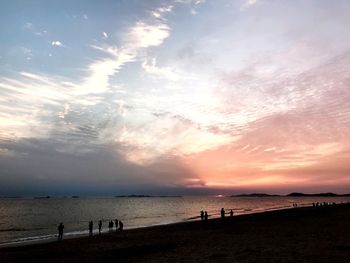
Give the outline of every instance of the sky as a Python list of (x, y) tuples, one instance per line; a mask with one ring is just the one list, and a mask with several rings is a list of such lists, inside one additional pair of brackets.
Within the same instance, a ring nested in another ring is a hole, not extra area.
[(350, 64), (350, 1), (300, 0), (148, 0), (91, 1), (87, 0), (3, 0), (0, 7), (0, 195), (71, 194), (220, 194), (256, 192), (287, 193), (292, 191), (315, 192), (330, 191), (340, 193), (350, 192)]

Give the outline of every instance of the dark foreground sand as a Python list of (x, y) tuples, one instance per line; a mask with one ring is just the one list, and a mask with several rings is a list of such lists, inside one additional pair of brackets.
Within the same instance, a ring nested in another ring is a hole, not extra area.
[(301, 208), (269, 212), (251, 215), (239, 216), (222, 221), (218, 219), (210, 220), (206, 222), (193, 222), (131, 230), (98, 236), (65, 240), (61, 243), (50, 243), (0, 249), (0, 262), (309, 262), (350, 263), (350, 204), (333, 206), (312, 208)]

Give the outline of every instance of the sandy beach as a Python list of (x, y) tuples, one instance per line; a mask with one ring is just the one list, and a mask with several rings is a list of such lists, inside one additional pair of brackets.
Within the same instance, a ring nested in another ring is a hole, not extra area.
[(4, 248), (0, 249), (0, 262), (338, 262), (350, 262), (350, 204), (332, 206), (322, 207), (309, 207), (267, 212), (257, 214), (237, 216), (223, 220), (217, 219), (184, 223), (137, 229), (111, 233), (98, 236), (68, 239), (60, 243), (56, 242)]

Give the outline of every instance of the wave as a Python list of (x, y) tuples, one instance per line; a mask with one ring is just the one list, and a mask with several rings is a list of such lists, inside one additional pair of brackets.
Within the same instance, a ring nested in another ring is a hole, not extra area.
[(3, 229), (0, 229), (0, 232), (17, 232), (28, 231), (32, 231), (43, 230), (47, 228), (32, 228), (28, 229), (24, 228), (7, 228)]

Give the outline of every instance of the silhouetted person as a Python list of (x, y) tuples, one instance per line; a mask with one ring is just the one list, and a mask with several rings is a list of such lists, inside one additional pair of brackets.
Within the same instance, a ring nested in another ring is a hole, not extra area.
[(233, 217), (233, 213), (234, 215), (232, 208), (230, 211), (230, 217)]
[(119, 221), (119, 231), (123, 231), (123, 222), (121, 221)]
[(109, 226), (108, 224), (109, 228), (109, 232), (111, 232), (113, 227), (112, 222), (113, 221), (109, 221)]
[(118, 219), (115, 219), (115, 227), (117, 231), (118, 229), (119, 222)]
[(63, 237), (63, 233), (64, 227), (63, 223), (60, 223), (58, 227), (58, 241), (62, 241)]
[(89, 224), (89, 235), (92, 236), (93, 234), (93, 221), (90, 221)]
[(100, 219), (98, 223), (99, 234), (101, 234), (102, 226), (102, 222)]
[(200, 213), (201, 220), (204, 220), (204, 212), (203, 209)]
[(208, 219), (208, 214), (206, 210), (204, 213), (204, 220), (207, 221)]
[(220, 212), (221, 214), (221, 219), (224, 219), (225, 217), (225, 211), (223, 207)]

